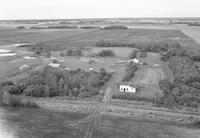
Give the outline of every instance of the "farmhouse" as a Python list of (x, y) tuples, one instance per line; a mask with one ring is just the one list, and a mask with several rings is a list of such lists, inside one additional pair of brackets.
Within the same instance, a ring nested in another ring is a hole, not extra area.
[(119, 90), (120, 88), (120, 92), (125, 92), (136, 93), (136, 91), (137, 89), (128, 85), (120, 85)]

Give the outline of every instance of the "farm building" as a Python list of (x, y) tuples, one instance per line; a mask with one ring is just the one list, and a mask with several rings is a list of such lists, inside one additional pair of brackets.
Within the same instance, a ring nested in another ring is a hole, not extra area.
[(33, 60), (31, 59), (36, 59), (36, 57), (24, 56), (23, 59), (28, 59)]
[(125, 92), (136, 93), (137, 88), (129, 86), (130, 85), (120, 85), (119, 90), (120, 88), (120, 92)]
[(135, 62), (133, 63), (139, 64), (140, 60), (139, 62), (139, 59), (135, 58), (128, 61), (130, 63), (131, 62)]
[(58, 63), (49, 63), (49, 67), (50, 66), (54, 68), (56, 67), (56, 68), (60, 67), (60, 64)]
[(29, 68), (29, 65), (24, 64), (18, 68), (21, 70), (23, 70)]

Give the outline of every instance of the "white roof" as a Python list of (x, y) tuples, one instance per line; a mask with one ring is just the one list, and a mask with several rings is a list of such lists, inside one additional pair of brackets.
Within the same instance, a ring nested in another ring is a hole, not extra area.
[(129, 85), (120, 85), (120, 88), (129, 88), (127, 87), (132, 88), (136, 88)]
[(139, 63), (139, 59), (135, 58), (128, 61), (129, 62), (133, 62), (137, 64)]
[(27, 59), (36, 59), (36, 57), (25, 56), (22, 58)]
[(18, 68), (21, 70), (22, 70), (26, 68), (29, 68), (29, 65), (24, 64)]
[(132, 60), (132, 61), (136, 63), (139, 63), (139, 59), (135, 58)]
[(49, 63), (49, 66), (54, 67), (60, 67), (60, 64), (58, 63)]

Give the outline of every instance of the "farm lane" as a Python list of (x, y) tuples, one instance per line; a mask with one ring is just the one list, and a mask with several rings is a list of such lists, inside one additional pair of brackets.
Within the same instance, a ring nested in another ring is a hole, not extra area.
[(84, 138), (92, 138), (92, 135), (95, 128), (97, 129), (100, 128), (100, 124), (101, 124), (100, 120), (101, 116), (101, 113), (105, 111), (107, 106), (108, 106), (110, 102), (109, 102), (111, 98), (113, 93), (112, 92), (112, 91), (115, 87), (115, 83), (117, 80), (118, 82), (120, 78), (115, 78), (117, 77), (113, 75), (112, 79), (109, 81), (107, 85), (108, 85), (104, 94), (104, 96), (102, 100), (103, 104), (97, 105), (96, 108), (92, 114), (91, 117), (89, 124), (88, 129), (86, 132), (86, 134)]

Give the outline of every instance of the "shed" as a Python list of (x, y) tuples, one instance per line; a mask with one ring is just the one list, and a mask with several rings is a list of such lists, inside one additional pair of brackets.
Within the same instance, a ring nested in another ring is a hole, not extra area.
[(135, 58), (128, 61), (130, 63), (131, 62), (135, 62), (133, 63), (139, 64), (140, 60), (139, 62), (139, 59)]
[(127, 85), (120, 85), (119, 89), (121, 93), (122, 92), (125, 92), (136, 93), (137, 88)]
[(24, 64), (18, 68), (21, 70), (23, 70), (29, 68), (29, 65)]
[(33, 59), (36, 59), (36, 57), (24, 56), (23, 59), (31, 59), (29, 60)]
[(57, 68), (61, 66), (60, 65), (59, 63), (49, 63), (49, 67), (50, 66), (54, 68), (57, 67)]

